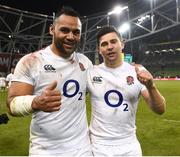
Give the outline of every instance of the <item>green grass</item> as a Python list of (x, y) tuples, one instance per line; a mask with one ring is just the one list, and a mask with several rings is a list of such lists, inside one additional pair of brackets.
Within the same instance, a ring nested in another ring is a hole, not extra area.
[[(137, 114), (137, 132), (138, 138), (141, 144), (144, 156), (180, 156), (180, 115), (180, 81), (156, 81), (157, 86), (163, 95), (166, 99), (167, 103), (166, 112), (162, 115), (158, 115), (152, 112), (145, 103), (142, 99), (140, 101)], [(23, 156), (28, 155), (29, 135), (29, 125), (31, 117), (17, 118), (9, 116), (10, 120), (7, 125), (3, 124), (0, 125), (0, 156)], [(0, 92), (0, 114), (7, 113), (5, 101), (6, 97), (6, 92)], [(90, 101), (88, 96), (87, 99), (87, 116), (89, 121), (91, 115), (90, 112)]]
[[(29, 126), (31, 118), (31, 116), (19, 118), (13, 117), (9, 115), (8, 115), (9, 119), (10, 119), (8, 123), (9, 124), (1, 124), (0, 127), (0, 156), (26, 156), (28, 155), (29, 139)], [(6, 113), (9, 114), (8, 113), (5, 101), (6, 99), (7, 93), (5, 92), (0, 92), (0, 114)]]
[(166, 112), (162, 115), (157, 115), (150, 110), (147, 106), (143, 100), (141, 100), (139, 106), (137, 114), (137, 131), (138, 137), (142, 147), (143, 153), (144, 155), (151, 156), (149, 155), (158, 156), (179, 156), (180, 154), (180, 116), (179, 117), (180, 111), (180, 97), (179, 93), (180, 89), (180, 81), (156, 81), (156, 83), (160, 91), (166, 99), (167, 104), (166, 108)]

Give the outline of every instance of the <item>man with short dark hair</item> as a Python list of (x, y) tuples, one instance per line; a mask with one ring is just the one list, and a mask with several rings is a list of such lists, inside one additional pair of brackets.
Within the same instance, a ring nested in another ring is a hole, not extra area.
[(90, 137), (92, 144), (92, 151), (95, 156), (142, 156), (141, 148), (136, 136), (136, 124), (135, 126), (136, 114), (137, 108), (140, 95), (143, 97), (149, 106), (155, 113), (160, 114), (165, 113), (165, 100), (156, 87), (151, 74), (143, 66), (137, 65), (134, 66), (130, 64), (123, 61), (122, 56), (122, 51), (124, 47), (124, 43), (122, 38), (118, 31), (112, 26), (103, 26), (100, 30), (97, 36), (98, 50), (105, 62), (95, 67), (89, 71), (88, 75), (88, 88), (90, 92), (91, 101), (92, 109), (92, 113), (90, 127)]

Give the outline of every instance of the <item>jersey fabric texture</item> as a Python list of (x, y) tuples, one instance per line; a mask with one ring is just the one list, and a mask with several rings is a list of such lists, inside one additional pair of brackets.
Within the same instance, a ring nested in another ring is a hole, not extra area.
[(105, 156), (114, 157), (112, 156), (121, 157), (119, 156), (128, 157), (133, 157), (137, 156), (138, 157), (142, 156), (142, 153), (140, 144), (136, 138), (135, 138), (133, 139), (132, 139), (123, 144), (117, 145), (106, 145), (102, 144), (94, 143), (91, 145), (94, 157), (95, 156)]
[(69, 59), (64, 59), (60, 57), (55, 55), (48, 46), (44, 49), (27, 55), (22, 58), (18, 63), (15, 70), (13, 81), (18, 81), (30, 84), (34, 87), (34, 95), (39, 95), (42, 91), (45, 88), (54, 80), (58, 81), (57, 89), (59, 89), (61, 93), (61, 107), (59, 111), (53, 112), (46, 112), (40, 111), (33, 113), (32, 118), (30, 130), (30, 155), (36, 154), (45, 155), (49, 155), (60, 154), (68, 152), (85, 147), (89, 147), (89, 141), (87, 121), (86, 113), (85, 96), (86, 90), (87, 70), (92, 64), (89, 59), (85, 56), (81, 54), (74, 52)]
[[(145, 89), (145, 86), (140, 83), (137, 78), (136, 73), (134, 66), (133, 66), (128, 63), (124, 62), (121, 66), (112, 69), (105, 66), (104, 63), (94, 67), (88, 71), (88, 91), (89, 89), (91, 98), (92, 112), (90, 126), (90, 136), (92, 144), (99, 144), (112, 146), (114, 145), (118, 146), (124, 145), (132, 141), (138, 142), (136, 136), (136, 127), (135, 122), (138, 103), (141, 91)], [(118, 155), (130, 155), (123, 153)]]

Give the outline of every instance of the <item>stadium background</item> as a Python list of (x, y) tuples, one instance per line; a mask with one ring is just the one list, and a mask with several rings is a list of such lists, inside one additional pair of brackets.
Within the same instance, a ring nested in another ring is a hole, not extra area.
[[(118, 15), (113, 14), (109, 15), (108, 14), (113, 8), (113, 2), (104, 10), (92, 9), (91, 14), (85, 14), (80, 12), (82, 16), (83, 26), (81, 43), (79, 47), (78, 51), (88, 56), (94, 64), (98, 64), (103, 61), (96, 51), (96, 41), (95, 37), (98, 30), (101, 26), (109, 24), (115, 25), (118, 29), (120, 23), (128, 22), (130, 24), (130, 28), (126, 33), (122, 34), (125, 41), (124, 55), (128, 54), (132, 55), (133, 62), (139, 63), (143, 65), (152, 72), (153, 76), (157, 79), (163, 78), (170, 79), (174, 78), (178, 80), (180, 75), (180, 30), (179, 26), (180, 22), (180, 0), (132, 0), (122, 1), (120, 0), (115, 2), (124, 6), (128, 6), (128, 8), (124, 10)], [(0, 4), (0, 73), (6, 76), (9, 72), (11, 67), (15, 66), (21, 56), (37, 50), (48, 45), (51, 41), (51, 37), (48, 32), (49, 25), (51, 24), (54, 16), (54, 12), (46, 14), (37, 9), (34, 11), (15, 7), (2, 0)], [(137, 115), (137, 132), (142, 145), (144, 155), (169, 155), (173, 156), (178, 155), (180, 156), (180, 152), (179, 148), (180, 144), (180, 120), (179, 116), (180, 108), (180, 101), (179, 97), (180, 85), (180, 81), (175, 81), (156, 81), (160, 90), (167, 100), (167, 112), (162, 116), (157, 116), (147, 109), (142, 100), (140, 102), (139, 109)], [(9, 117), (10, 119), (9, 123), (0, 125), (0, 155), (28, 155), (29, 122), (31, 117), (23, 118), (17, 118)], [(0, 114), (7, 112), (5, 100), (7, 92), (0, 92)], [(90, 116), (90, 111), (89, 100), (88, 103), (88, 120)], [(101, 5), (104, 1), (100, 1)]]

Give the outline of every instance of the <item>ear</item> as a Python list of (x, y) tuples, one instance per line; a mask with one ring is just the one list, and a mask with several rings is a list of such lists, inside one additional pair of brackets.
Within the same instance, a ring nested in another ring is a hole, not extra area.
[(101, 51), (100, 50), (99, 45), (97, 48), (97, 52), (102, 55)]
[(124, 41), (121, 41), (121, 45), (122, 49), (124, 49), (125, 43)]
[(49, 31), (50, 35), (54, 35), (54, 25), (52, 23), (50, 27), (49, 26)]
[(97, 51), (100, 52), (98, 53), (102, 55), (101, 51)]

